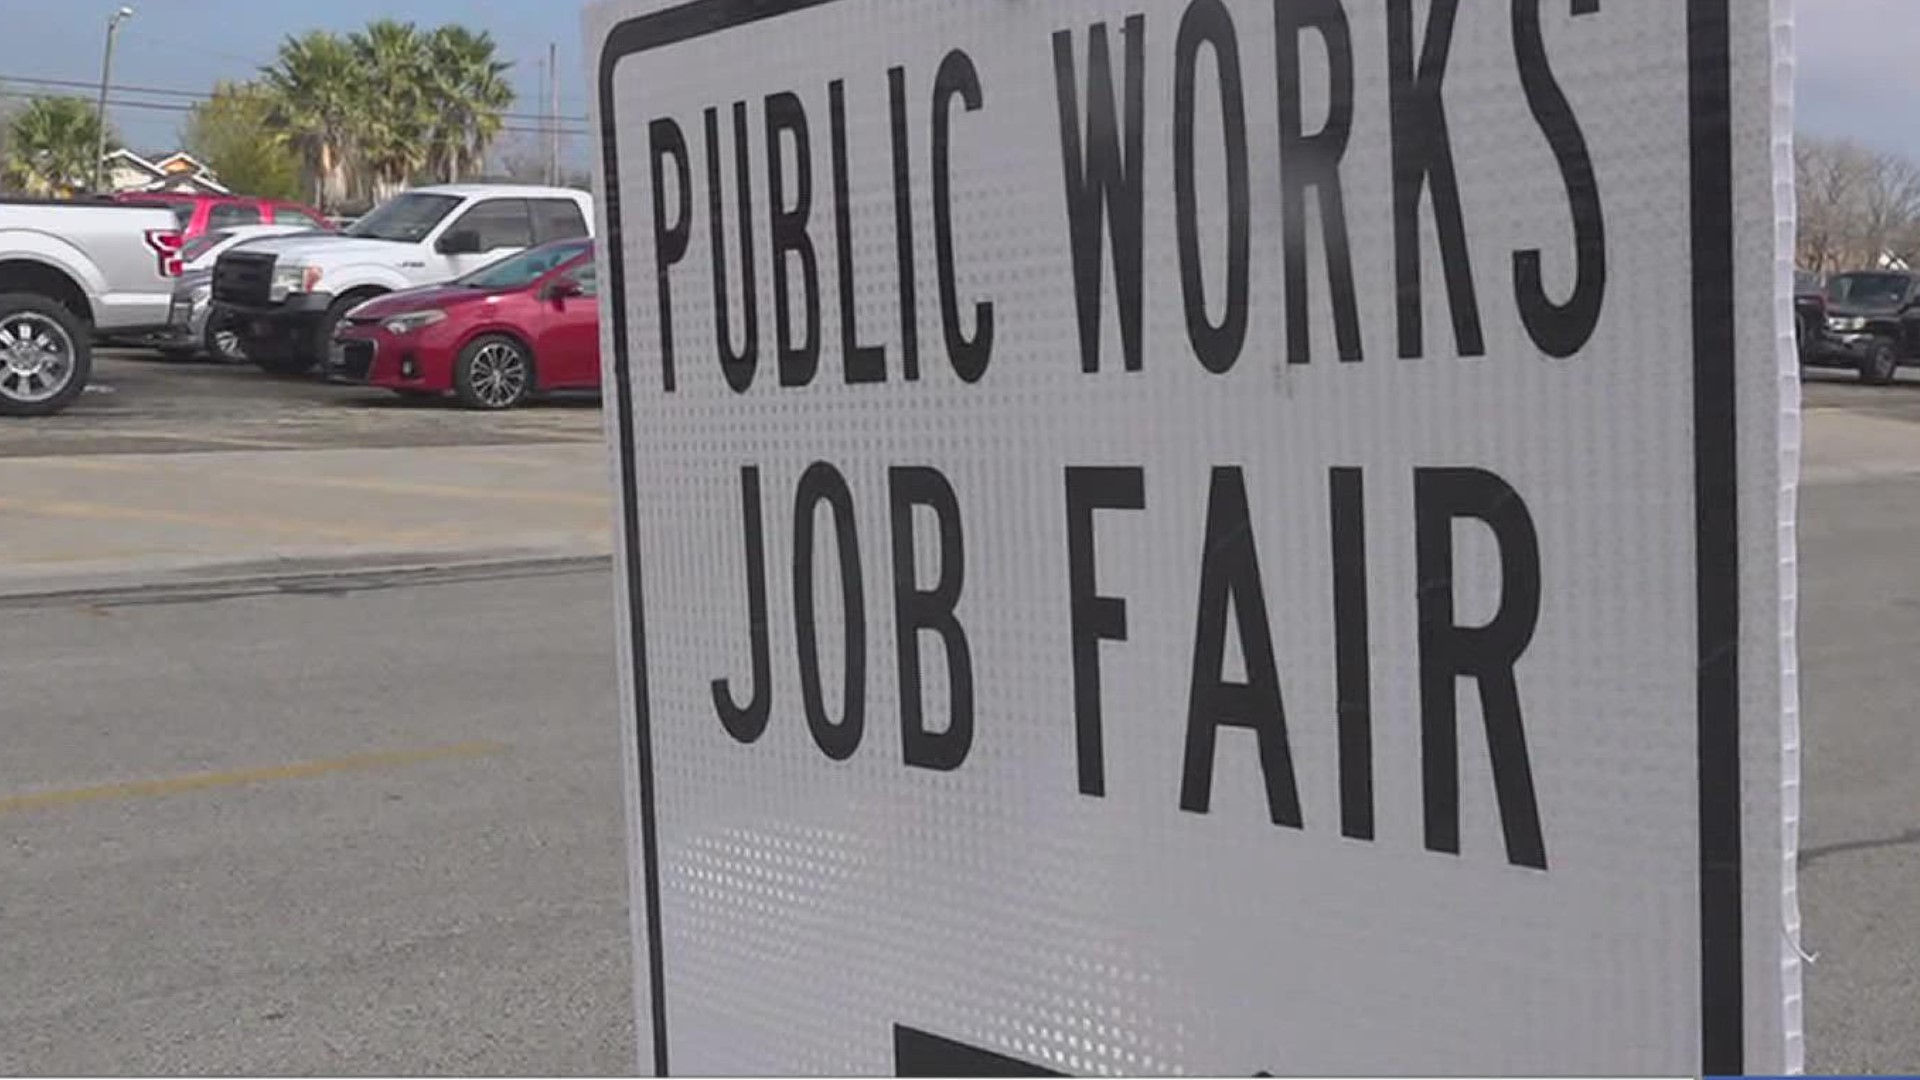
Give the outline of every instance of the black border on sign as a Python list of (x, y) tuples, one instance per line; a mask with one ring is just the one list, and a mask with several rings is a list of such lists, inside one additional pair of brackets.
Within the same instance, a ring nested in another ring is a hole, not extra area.
[[(1731, 0), (1687, 0), (1693, 332), (1693, 397), (1696, 537), (1697, 707), (1701, 961), (1702, 1076), (1738, 1075), (1744, 1071), (1744, 1010), (1739, 681), (1740, 595), (1735, 306), (1732, 183)], [(624, 303), (610, 304), (621, 499), (637, 736), (637, 779), (655, 1072), (669, 1074), (651, 724), (634, 467), (632, 373)], [(692, 0), (679, 6), (623, 21), (609, 31), (598, 64), (608, 273), (611, 296), (626, 296), (615, 80), (620, 61), (635, 54), (829, 3), (835, 0)]]

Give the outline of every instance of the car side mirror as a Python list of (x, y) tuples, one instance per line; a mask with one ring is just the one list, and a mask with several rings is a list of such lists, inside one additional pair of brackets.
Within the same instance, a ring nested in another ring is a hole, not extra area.
[(549, 283), (545, 289), (546, 298), (551, 301), (556, 301), (583, 296), (585, 291), (577, 280), (567, 279), (560, 279)]
[(480, 237), (477, 231), (469, 229), (457, 229), (449, 232), (442, 237), (437, 246), (439, 253), (453, 255), (478, 254), (482, 251)]

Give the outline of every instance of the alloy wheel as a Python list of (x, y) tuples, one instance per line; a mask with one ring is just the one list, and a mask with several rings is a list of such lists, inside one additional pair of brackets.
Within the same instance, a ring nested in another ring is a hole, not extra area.
[(65, 329), (52, 319), (35, 311), (13, 313), (0, 322), (0, 394), (12, 400), (29, 404), (47, 401), (59, 395), (72, 379), (75, 371), (75, 345)]
[(470, 366), (470, 379), (473, 395), (488, 408), (505, 408), (517, 402), (527, 392), (528, 372), (525, 358), (517, 347), (505, 342), (487, 342), (476, 352)]
[(247, 359), (239, 332), (231, 327), (220, 327), (211, 334), (211, 342), (215, 355), (221, 360), (231, 362), (242, 362)]

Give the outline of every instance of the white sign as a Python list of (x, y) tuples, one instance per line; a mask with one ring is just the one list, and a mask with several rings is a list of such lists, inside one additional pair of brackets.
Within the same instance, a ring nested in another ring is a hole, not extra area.
[(609, 429), (621, 476), (621, 575), (642, 1066), (688, 1073), (1696, 1074), (1797, 1068), (1800, 1018), (1792, 865), (1797, 767), (1790, 625), (1793, 391), (1785, 256), (1791, 231), (1785, 6), (1738, 0), (629, 0), (592, 11), (609, 308)]

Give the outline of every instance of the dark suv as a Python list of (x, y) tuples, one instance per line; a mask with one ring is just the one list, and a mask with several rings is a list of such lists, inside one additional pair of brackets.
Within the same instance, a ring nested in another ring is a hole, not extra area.
[(1864, 382), (1881, 385), (1892, 382), (1901, 364), (1920, 359), (1920, 273), (1901, 271), (1854, 271), (1831, 276), (1825, 284), (1823, 324), (1812, 342), (1802, 339), (1801, 361), (1804, 366), (1856, 370)]

